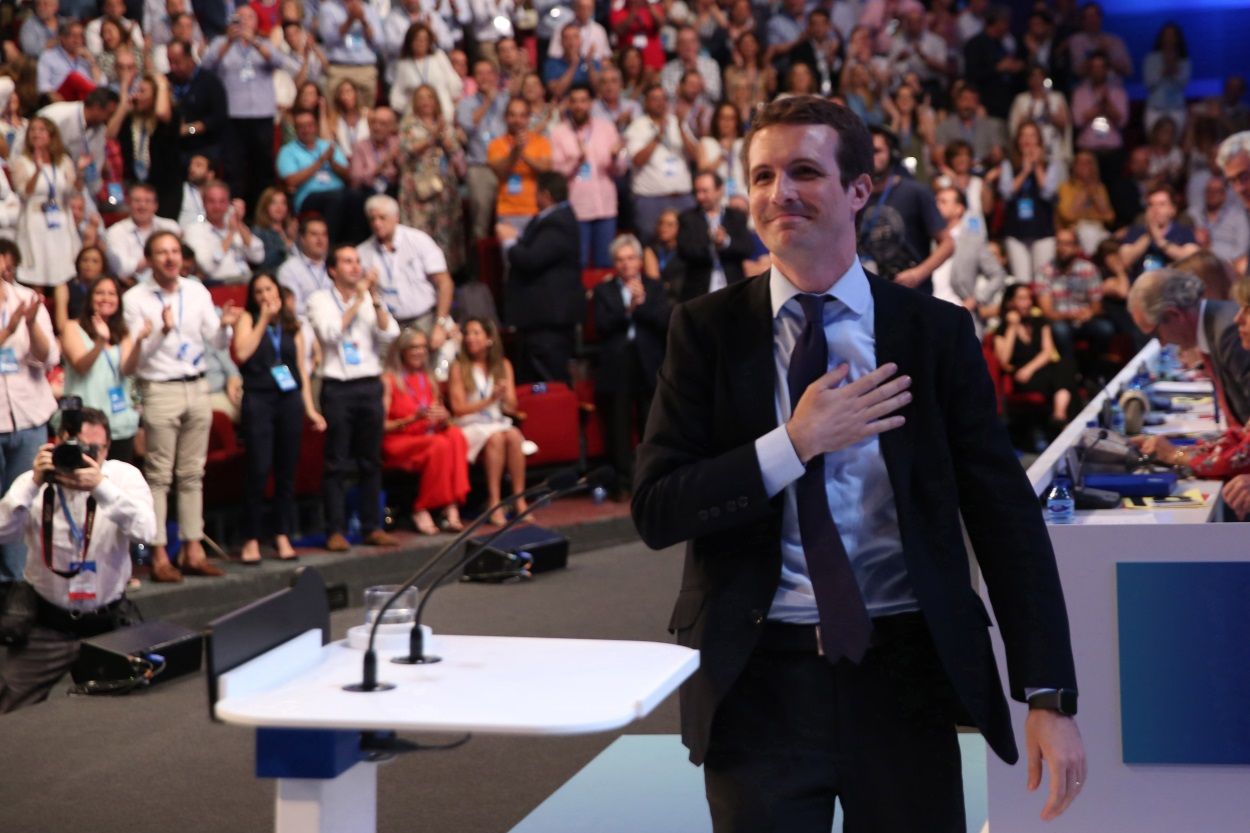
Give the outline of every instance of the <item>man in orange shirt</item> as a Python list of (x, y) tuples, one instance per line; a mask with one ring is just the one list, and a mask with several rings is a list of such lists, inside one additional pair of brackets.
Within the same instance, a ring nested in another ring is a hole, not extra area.
[(552, 146), (547, 138), (529, 131), (530, 107), (525, 100), (517, 98), (509, 102), (504, 119), (508, 133), (490, 142), (487, 151), (487, 162), (499, 181), (496, 204), (497, 223), (512, 226), (519, 234), (538, 212), (537, 197), (537, 174), (552, 169)]

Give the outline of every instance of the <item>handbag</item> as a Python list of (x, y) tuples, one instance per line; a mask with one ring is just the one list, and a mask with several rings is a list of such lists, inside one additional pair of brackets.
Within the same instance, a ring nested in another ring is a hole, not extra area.
[(438, 171), (428, 169), (415, 176), (413, 182), (416, 198), (423, 202), (433, 199), (441, 194), (444, 187), (444, 183)]
[(23, 580), (0, 584), (0, 645), (18, 646), (24, 644), (36, 619), (37, 609), (37, 596), (33, 586)]

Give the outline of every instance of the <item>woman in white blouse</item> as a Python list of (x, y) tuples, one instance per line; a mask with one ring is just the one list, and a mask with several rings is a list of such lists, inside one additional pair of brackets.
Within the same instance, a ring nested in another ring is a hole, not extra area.
[(420, 86), (427, 84), (436, 92), (443, 113), (452, 114), (462, 92), (463, 84), (446, 54), (435, 47), (432, 33), (426, 25), (419, 23), (410, 26), (405, 36), (396, 70), (395, 81), (390, 90), (390, 105), (402, 117), (411, 112), (413, 94)]
[[(22, 151), (10, 162), (14, 189), (23, 206), (18, 221), (17, 241), (22, 260), (17, 276), (19, 282), (30, 286), (53, 287), (69, 280), (75, 273), (75, 259), (81, 244), (69, 207), (69, 195), (81, 188), (81, 171), (64, 147), (57, 126), (45, 118), (37, 116), (30, 121)], [(84, 156), (82, 165), (91, 160)]]
[(332, 116), (330, 120), (334, 141), (349, 160), (357, 142), (371, 138), (368, 125), (369, 107), (360, 105), (358, 88), (349, 79), (343, 79), (334, 90), (331, 105)]

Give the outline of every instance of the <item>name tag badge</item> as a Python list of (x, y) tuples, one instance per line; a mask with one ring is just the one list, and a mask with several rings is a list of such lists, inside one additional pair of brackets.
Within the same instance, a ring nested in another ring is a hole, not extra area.
[(257, 74), (255, 68), (249, 64), (241, 68), (239, 75), (240, 81), (247, 83), (253, 81), (256, 77)]
[(357, 344), (353, 341), (348, 341), (343, 343), (343, 352), (344, 360), (347, 365), (355, 366), (361, 364), (361, 358)]
[(577, 174), (577, 178), (581, 180), (589, 180), (591, 176), (591, 165), (587, 162), (583, 162), (579, 167)]
[(317, 171), (317, 173), (314, 178), (318, 183), (327, 184), (332, 184), (332, 176), (330, 172), (325, 170)]
[(678, 172), (677, 159), (670, 154), (665, 160), (663, 168), (663, 176), (666, 178), (672, 178), (676, 177)]
[(1034, 199), (1027, 197), (1018, 200), (1017, 205), (1017, 213), (1020, 220), (1027, 221), (1034, 219), (1035, 214)]
[(521, 176), (517, 174), (513, 174), (508, 177), (506, 186), (507, 194), (512, 195), (517, 195), (521, 194), (522, 188), (522, 183)]
[(374, 192), (379, 194), (384, 193), (389, 189), (389, 182), (384, 177), (378, 176), (373, 183)]
[(128, 403), (125, 391), (122, 386), (115, 386), (108, 389), (108, 396), (111, 412), (113, 414), (120, 414), (127, 410)]
[(68, 600), (78, 602), (91, 602), (97, 599), (98, 574), (96, 561), (86, 561), (81, 564), (78, 572), (69, 579)]
[[(1165, 266), (1164, 259), (1152, 254), (1146, 256), (1143, 260), (1143, 271), (1153, 271), (1161, 269)], [(0, 373), (3, 369), (2, 358), (0, 358)], [(0, 351), (1, 356), (3, 351)]]
[(96, 163), (93, 161), (87, 165), (84, 171), (84, 181), (91, 182), (98, 179), (98, 171)]
[(6, 375), (17, 372), (19, 368), (17, 362), (17, 354), (13, 352), (13, 347), (0, 347), (0, 373)]
[(362, 35), (358, 33), (353, 32), (346, 35), (344, 41), (346, 48), (350, 50), (358, 50), (364, 46), (364, 39)]
[(279, 390), (284, 393), (296, 390), (297, 384), (288, 366), (284, 364), (271, 367), (270, 370)]
[(46, 228), (50, 230), (56, 230), (61, 228), (62, 222), (62, 213), (57, 203), (53, 201), (44, 202), (43, 210)]
[(177, 360), (182, 361), (187, 361), (190, 355), (191, 347), (190, 342), (182, 341), (179, 346), (176, 355)]

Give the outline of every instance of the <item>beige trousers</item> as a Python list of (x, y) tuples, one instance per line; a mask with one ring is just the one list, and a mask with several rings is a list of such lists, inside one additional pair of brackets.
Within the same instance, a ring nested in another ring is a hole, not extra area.
[(200, 541), (203, 537), (203, 482), (212, 418), (208, 381), (201, 379), (194, 382), (140, 382), (146, 443), (145, 473), (153, 498), (157, 524), (156, 536), (149, 544), (166, 546), (166, 524), (170, 486), (176, 487), (180, 537), (186, 541)]

